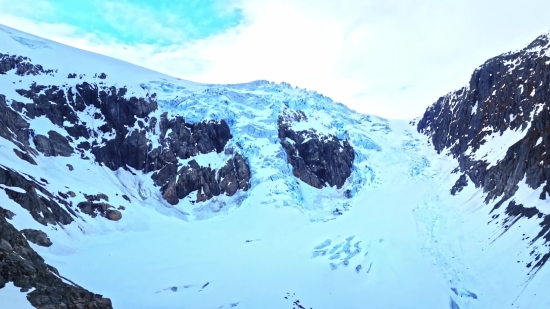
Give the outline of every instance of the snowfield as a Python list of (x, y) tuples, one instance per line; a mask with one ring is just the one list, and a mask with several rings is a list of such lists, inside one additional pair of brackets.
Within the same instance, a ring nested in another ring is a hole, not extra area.
[[(19, 230), (30, 228), (46, 232), (54, 244), (50, 247), (30, 246), (66, 278), (89, 290), (111, 299), (115, 308), (255, 309), (262, 308), (303, 308), (325, 309), (344, 308), (550, 308), (550, 294), (546, 293), (549, 270), (543, 267), (531, 280), (522, 260), (529, 260), (529, 250), (521, 240), (524, 234), (532, 238), (537, 232), (538, 222), (525, 219), (503, 234), (503, 226), (490, 222), (492, 215), (504, 213), (503, 207), (490, 214), (492, 206), (483, 203), (483, 191), (470, 184), (454, 197), (449, 191), (460, 175), (451, 172), (459, 165), (452, 157), (437, 154), (426, 138), (407, 122), (360, 114), (315, 92), (263, 81), (234, 85), (199, 84), (171, 77), (110, 58), (79, 50), (0, 26), (0, 51), (30, 57), (33, 62), (58, 71), (52, 75), (18, 76), (11, 72), (0, 76), (0, 91), (8, 100), (29, 101), (14, 90), (28, 87), (33, 83), (73, 87), (82, 81), (127, 87), (129, 96), (157, 95), (159, 108), (154, 114), (181, 115), (190, 123), (213, 119), (227, 121), (233, 137), (225, 148), (240, 148), (251, 168), (251, 189), (231, 197), (221, 196), (199, 203), (191, 203), (193, 196), (172, 207), (165, 201), (151, 179), (152, 172), (120, 170), (114, 171), (91, 160), (84, 160), (75, 154), (69, 157), (36, 157), (36, 166), (20, 159), (12, 150), (16, 145), (0, 137), (0, 165), (48, 182), (43, 185), (52, 193), (72, 191), (77, 195), (69, 200), (76, 204), (84, 199), (83, 194), (107, 194), (110, 204), (124, 207), (122, 220), (116, 222), (80, 213), (70, 225), (45, 226), (35, 221), (28, 212), (6, 195), (5, 190), (24, 190), (0, 185), (0, 206), (16, 214), (10, 222)], [(308, 120), (294, 123), (293, 130), (311, 130), (348, 140), (355, 152), (352, 175), (341, 189), (330, 187), (315, 189), (294, 176), (278, 137), (278, 118), (283, 111), (303, 111)], [(25, 308), (25, 294), (9, 283), (0, 293), (1, 308)], [(193, 157), (200, 165), (223, 166), (230, 155), (214, 152)], [(66, 131), (43, 118), (28, 120), (37, 135), (52, 130), (68, 136)], [(496, 145), (484, 144), (484, 154), (495, 160), (500, 159), (502, 140), (495, 137)], [(102, 119), (94, 119), (92, 109), (78, 115), (92, 129), (97, 131)], [(524, 185), (518, 192), (525, 199), (542, 204), (534, 190)], [(85, 74), (83, 79), (67, 79), (69, 73)], [(94, 74), (107, 73), (105, 80), (93, 79)]]

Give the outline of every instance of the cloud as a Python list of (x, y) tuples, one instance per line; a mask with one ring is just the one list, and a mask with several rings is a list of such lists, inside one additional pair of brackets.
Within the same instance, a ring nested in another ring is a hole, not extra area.
[[(215, 2), (218, 11), (230, 14), (238, 9), (240, 14), (239, 23), (202, 36), (194, 36), (163, 21), (177, 18), (180, 14), (145, 14), (143, 7), (119, 6), (121, 2), (113, 3), (104, 20), (123, 31), (134, 29), (148, 29), (142, 36), (159, 40), (133, 44), (61, 23), (42, 23), (12, 11), (0, 14), (0, 20), (6, 25), (67, 44), (108, 55), (186, 79), (212, 83), (235, 83), (263, 79), (286, 82), (322, 93), (357, 110), (393, 118), (411, 118), (419, 115), (440, 96), (467, 83), (473, 69), (489, 58), (512, 49), (520, 48), (540, 34), (549, 30), (545, 21), (550, 9), (543, 0), (525, 0), (520, 8), (514, 2), (461, 0), (438, 1), (434, 0), (391, 0), (385, 1), (363, 0), (321, 1), (305, 0), (239, 0), (225, 3)], [(200, 29), (202, 18), (189, 19), (189, 29)], [(124, 8), (127, 15), (122, 16), (119, 11)], [(205, 25), (215, 21), (203, 21)]]

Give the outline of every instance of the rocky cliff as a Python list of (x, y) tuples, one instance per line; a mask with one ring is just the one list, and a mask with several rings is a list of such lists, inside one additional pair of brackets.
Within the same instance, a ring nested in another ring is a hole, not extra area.
[[(548, 211), (546, 203), (542, 202), (548, 198), (550, 193), (550, 157), (548, 153), (550, 146), (550, 41), (548, 35), (542, 35), (523, 49), (503, 54), (487, 61), (475, 70), (467, 86), (443, 96), (428, 108), (417, 124), (418, 131), (428, 136), (438, 153), (444, 153), (453, 157), (458, 161), (459, 167), (453, 172), (462, 174), (450, 191), (454, 195), (470, 184), (483, 189), (485, 203), (490, 204), (493, 210), (505, 206), (507, 218), (500, 218), (506, 231), (521, 218), (540, 220), (540, 233), (528, 242), (531, 246), (542, 237), (547, 245), (550, 240)], [(550, 251), (541, 248), (532, 252), (534, 262), (525, 263), (536, 273), (550, 258)], [(526, 204), (515, 197), (522, 184), (536, 191), (540, 200)]]

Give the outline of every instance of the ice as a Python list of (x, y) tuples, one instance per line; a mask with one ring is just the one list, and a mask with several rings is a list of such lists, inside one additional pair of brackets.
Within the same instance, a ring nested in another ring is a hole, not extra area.
[[(459, 176), (450, 172), (457, 166), (451, 158), (436, 154), (426, 137), (419, 134), (408, 122), (358, 114), (318, 93), (266, 81), (258, 81), (233, 85), (206, 85), (178, 79), (96, 54), (74, 49), (0, 26), (0, 43), (13, 54), (30, 56), (34, 62), (59, 70), (51, 76), (17, 76), (11, 73), (0, 75), (0, 93), (6, 93), (9, 100), (30, 101), (15, 94), (15, 88), (27, 87), (33, 80), (40, 84), (64, 84), (70, 88), (85, 80), (92, 83), (95, 73), (107, 73), (106, 85), (127, 86), (129, 95), (157, 94), (159, 109), (154, 115), (183, 116), (188, 124), (206, 120), (227, 121), (233, 136), (222, 153), (207, 153), (178, 162), (184, 164), (194, 159), (202, 165), (220, 168), (235, 152), (246, 156), (251, 169), (251, 190), (231, 196), (220, 196), (203, 203), (190, 203), (197, 197), (195, 192), (175, 206), (167, 204), (147, 173), (129, 168), (113, 171), (91, 160), (83, 160), (78, 157), (36, 157), (37, 167), (18, 158), (13, 151), (18, 146), (0, 138), (0, 164), (36, 178), (46, 178), (45, 188), (52, 193), (73, 191), (77, 196), (68, 200), (74, 204), (86, 199), (83, 194), (107, 194), (111, 205), (126, 207), (119, 222), (78, 213), (74, 222), (62, 228), (38, 224), (28, 212), (9, 197), (5, 190), (23, 190), (4, 185), (0, 191), (1, 206), (17, 214), (9, 222), (19, 229), (32, 228), (46, 232), (54, 244), (48, 248), (30, 245), (64, 276), (89, 290), (111, 298), (115, 308), (264, 308), (266, 303), (275, 308), (289, 307), (283, 296), (292, 291), (313, 308), (449, 308), (449, 296), (459, 308), (504, 308), (513, 302), (522, 309), (550, 304), (550, 298), (545, 291), (549, 270), (543, 268), (528, 286), (524, 283), (528, 269), (516, 260), (528, 262), (530, 249), (522, 239), (524, 233), (533, 238), (540, 229), (539, 220), (522, 220), (501, 237), (502, 227), (495, 223), (487, 224), (492, 205), (483, 205), (483, 190), (469, 184), (458, 196), (450, 196), (449, 190)], [(278, 138), (278, 118), (284, 109), (302, 110), (308, 119), (291, 124), (294, 131), (315, 129), (319, 134), (331, 134), (348, 141), (355, 151), (352, 174), (342, 188), (313, 188), (295, 177)], [(527, 133), (519, 129), (491, 135), (485, 144), (470, 155), (493, 164), (503, 157), (505, 149)], [(547, 210), (547, 202), (538, 200), (541, 188), (530, 188), (522, 181), (516, 201)], [(99, 137), (112, 138), (98, 131), (105, 119), (94, 119), (95, 108), (88, 108), (77, 115)], [(46, 134), (50, 129), (66, 135), (65, 130), (42, 117), (29, 122), (36, 134)], [(2, 305), (8, 294), (21, 299), (22, 294), (8, 284), (0, 293)], [(66, 79), (68, 73), (86, 74), (84, 79)], [(159, 129), (148, 136), (156, 148)], [(494, 212), (503, 217), (504, 206)], [(85, 59), (77, 64), (66, 59)], [(66, 164), (72, 164), (74, 171), (68, 171)]]

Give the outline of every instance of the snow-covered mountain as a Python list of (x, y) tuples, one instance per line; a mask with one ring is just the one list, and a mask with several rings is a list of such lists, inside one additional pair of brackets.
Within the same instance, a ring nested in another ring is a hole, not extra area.
[(546, 261), (550, 255), (547, 242), (549, 224), (546, 147), (550, 73), (547, 36), (542, 36), (525, 49), (493, 58), (475, 71), (469, 86), (440, 98), (421, 118), (408, 122), (360, 114), (318, 93), (264, 81), (232, 85), (210, 85), (181, 80), (114, 59), (72, 48), (0, 25), (0, 302), (10, 308), (250, 308), (545, 308), (550, 306), (544, 283), (550, 275)]

